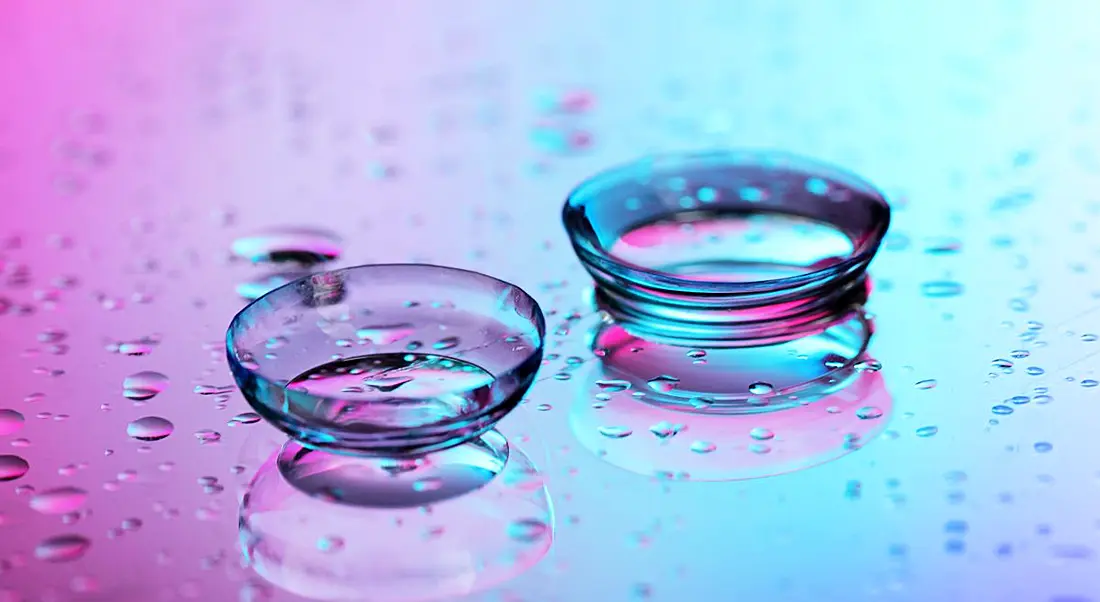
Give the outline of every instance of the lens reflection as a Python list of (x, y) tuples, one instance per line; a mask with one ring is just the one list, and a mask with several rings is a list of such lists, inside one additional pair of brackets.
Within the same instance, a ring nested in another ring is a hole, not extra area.
[[(494, 431), (460, 447), (397, 466), (381, 467), (378, 459), (341, 456), (305, 449), (292, 442), (273, 450), (245, 489), (240, 509), (240, 544), (252, 568), (266, 580), (283, 589), (311, 599), (410, 602), (453, 599), (493, 587), (529, 569), (545, 556), (553, 540), (553, 512), (543, 479), (529, 457)], [(271, 442), (252, 442), (250, 454)]]

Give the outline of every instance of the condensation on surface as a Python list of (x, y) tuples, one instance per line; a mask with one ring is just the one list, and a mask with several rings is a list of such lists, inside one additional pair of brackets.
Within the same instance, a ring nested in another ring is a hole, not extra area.
[[(485, 271), (520, 285), (539, 299), (550, 321), (546, 362), (527, 402), (502, 423), (509, 440), (533, 459), (555, 505), (554, 549), (537, 567), (484, 596), (491, 600), (1090, 600), (1100, 591), (1095, 549), (1100, 347), (1096, 244), (1100, 86), (1087, 67), (1100, 59), (1095, 7), (1021, 0), (904, 6), (900, 3), (597, 2), (514, 3), (62, 2), (15, 0), (0, 11), (0, 390), (0, 600), (294, 600), (239, 565), (236, 497), (270, 454), (248, 444), (271, 429), (249, 413), (225, 365), (224, 329), (248, 299), (308, 271), (371, 262), (426, 261)], [(618, 469), (577, 441), (569, 425), (570, 407), (590, 391), (595, 441), (662, 440), (717, 475), (743, 453), (761, 464), (799, 442), (765, 414), (745, 425), (734, 446), (668, 417), (648, 426), (599, 418), (600, 390), (581, 375), (593, 358), (584, 341), (594, 319), (582, 300), (587, 281), (558, 223), (562, 200), (578, 180), (640, 154), (727, 146), (786, 149), (851, 169), (885, 189), (894, 205), (894, 224), (872, 271), (877, 332), (872, 348), (893, 407), (849, 404), (861, 432), (882, 432), (835, 462), (773, 478), (735, 482), (695, 483), (664, 461), (652, 477)], [(239, 245), (290, 227), (316, 234), (305, 249)], [(491, 527), (495, 537), (533, 538), (544, 526), (520, 519)], [(355, 548), (351, 533), (336, 534), (317, 545), (327, 554)]]

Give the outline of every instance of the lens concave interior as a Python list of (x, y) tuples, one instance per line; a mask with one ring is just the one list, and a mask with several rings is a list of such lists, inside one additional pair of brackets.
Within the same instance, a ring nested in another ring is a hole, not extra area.
[(268, 293), (245, 308), (232, 320), (227, 337), (227, 354), (234, 377), (248, 402), (261, 416), (308, 447), (346, 453), (383, 456), (415, 455), (453, 447), (483, 434), (517, 405), (534, 379), (542, 357), (545, 321), (537, 302), (518, 287), (476, 272), (422, 264), (365, 265), (312, 275)]

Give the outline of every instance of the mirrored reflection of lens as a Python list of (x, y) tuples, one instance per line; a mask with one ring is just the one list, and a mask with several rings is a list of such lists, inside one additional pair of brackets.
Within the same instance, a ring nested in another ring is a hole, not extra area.
[(582, 445), (612, 465), (640, 474), (695, 481), (720, 481), (758, 478), (792, 472), (834, 460), (856, 450), (884, 431), (892, 413), (892, 401), (880, 371), (850, 371), (842, 381), (801, 392), (796, 403), (784, 410), (757, 414), (717, 415), (674, 410), (642, 401), (631, 383), (609, 377), (604, 366), (597, 363), (587, 370), (570, 411), (570, 428)]
[[(394, 472), (394, 483), (380, 485), (377, 459), (336, 456), (314, 451), (303, 454), (295, 443), (275, 451), (256, 473), (243, 496), (240, 512), (240, 541), (244, 554), (257, 574), (280, 588), (311, 599), (398, 602), (446, 600), (478, 592), (506, 581), (534, 566), (549, 551), (553, 538), (553, 513), (542, 476), (521, 449), (510, 448), (497, 433), (466, 445), (486, 445), (480, 450), (459, 451), (447, 458), (426, 455), (424, 463), (438, 462), (439, 466), (422, 466)], [(494, 461), (484, 449), (503, 450), (505, 461)], [(471, 473), (487, 481), (469, 490)], [(406, 478), (418, 471), (427, 471), (420, 480)], [(373, 503), (371, 494), (384, 496), (383, 503)], [(453, 497), (438, 494), (453, 489)], [(298, 466), (286, 466), (302, 457)], [(305, 481), (293, 485), (287, 478)]]
[(801, 401), (788, 395), (818, 389), (821, 383), (850, 371), (862, 355), (871, 337), (871, 325), (859, 311), (853, 311), (826, 328), (799, 338), (765, 345), (693, 348), (662, 343), (637, 336), (613, 320), (601, 322), (591, 332), (591, 346), (598, 351), (606, 379), (624, 380), (631, 383), (633, 392), (644, 392), (649, 403), (686, 411), (708, 414), (748, 414), (782, 410), (799, 405)]

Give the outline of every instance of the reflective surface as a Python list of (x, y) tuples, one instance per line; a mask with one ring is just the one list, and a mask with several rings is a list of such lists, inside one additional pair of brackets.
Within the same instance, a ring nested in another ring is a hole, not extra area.
[[(240, 563), (238, 495), (277, 448), (249, 455), (251, 434), (269, 431), (232, 385), (221, 342), (230, 318), (278, 275), (372, 262), (431, 261), (484, 271), (529, 289), (548, 313), (547, 357), (528, 399), (499, 428), (542, 474), (556, 517), (552, 548), (535, 567), (471, 599), (545, 601), (701, 600), (1077, 602), (1097, 598), (1096, 503), (1100, 378), (1095, 195), (1100, 179), (1096, 10), (1081, 3), (996, 0), (915, 7), (879, 2), (705, 2), (654, 7), (627, 2), (479, 3), (122, 2), (69, 3), (14, 0), (0, 7), (0, 342), (0, 601), (300, 600)], [(785, 149), (851, 169), (884, 188), (894, 207), (891, 233), (871, 268), (876, 332), (871, 351), (891, 403), (876, 420), (856, 417), (864, 405), (838, 403), (838, 431), (804, 440), (803, 423), (784, 411), (749, 416), (726, 436), (669, 414), (578, 415), (574, 403), (592, 404), (585, 275), (558, 223), (563, 198), (583, 177), (644, 154), (721, 147)], [(675, 476), (681, 472), (718, 478), (793, 470), (806, 450), (836, 460), (771, 478), (706, 483)], [(843, 430), (864, 433), (861, 449), (845, 453)], [(598, 427), (628, 427), (634, 434), (615, 440)], [(507, 525), (493, 521), (483, 532), (507, 536)], [(699, 440), (717, 446), (709, 454), (691, 451)], [(321, 554), (311, 533), (304, 552)]]

